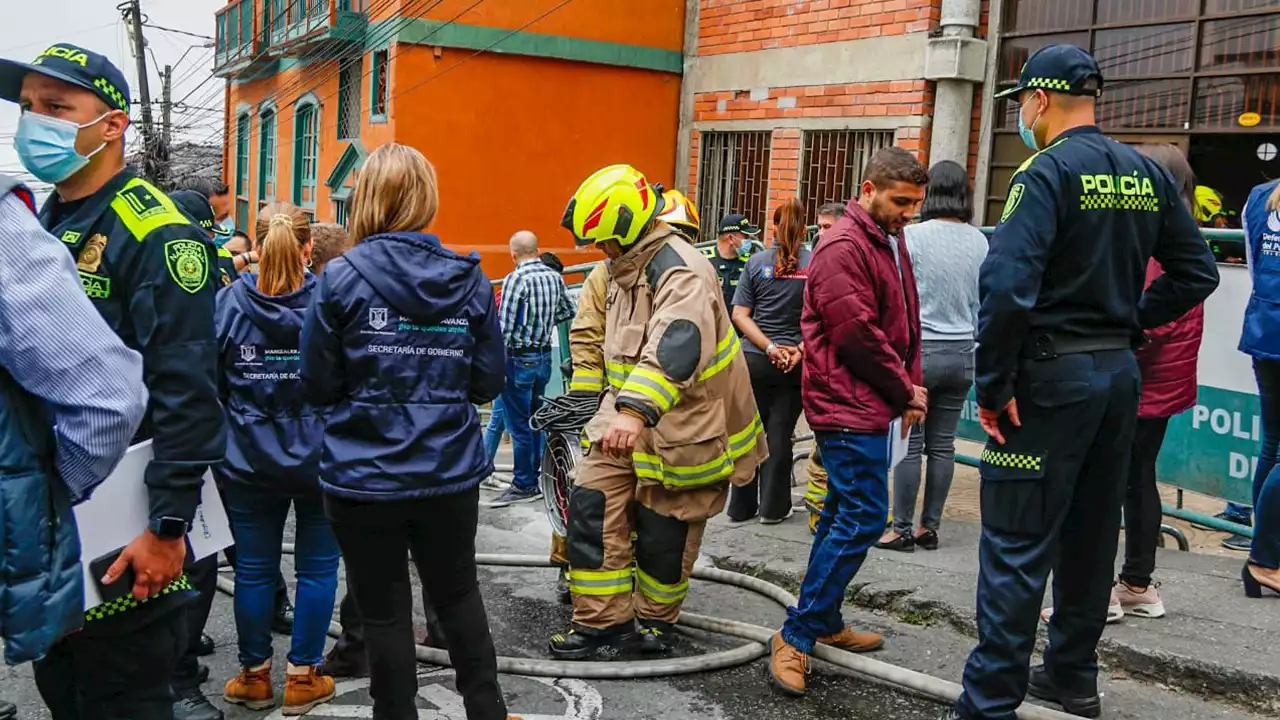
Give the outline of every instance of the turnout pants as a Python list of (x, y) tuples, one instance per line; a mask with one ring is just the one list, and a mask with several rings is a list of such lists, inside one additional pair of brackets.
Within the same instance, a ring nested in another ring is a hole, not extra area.
[(807, 465), (807, 472), (808, 482), (804, 499), (804, 503), (814, 521), (822, 514), (824, 505), (828, 495), (828, 474), (823, 464), (819, 443), (815, 440)]
[(588, 628), (605, 629), (635, 620), (675, 623), (689, 588), (689, 578), (699, 551), (707, 519), (723, 509), (729, 487), (724, 483), (704, 488), (675, 492), (655, 483), (638, 484), (631, 459), (611, 457), (593, 446), (583, 461), (570, 502), (568, 548), (575, 623)]
[(1005, 416), (1000, 423), (1006, 444), (988, 443), (982, 455), (980, 570), (977, 593), (978, 645), (969, 658), (956, 711), (970, 720), (1012, 720), (1027, 691), (1029, 660), (1034, 649), (1038, 618), (1050, 571), (1054, 578), (1053, 614), (1044, 659), (1048, 674), (1067, 696), (1088, 696), (1097, 692), (1097, 645), (1105, 623), (1140, 391), (1139, 373), (1132, 353), (1125, 349), (1066, 355), (1042, 361), (1023, 361), (1017, 378), (1016, 395), (1022, 426), (1015, 429)]

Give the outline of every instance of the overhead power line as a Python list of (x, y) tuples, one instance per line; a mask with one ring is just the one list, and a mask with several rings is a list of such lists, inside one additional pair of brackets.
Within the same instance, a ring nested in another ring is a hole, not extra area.
[(209, 41), (216, 41), (215, 37), (190, 32), (188, 31), (161, 26), (148, 22), (143, 22), (142, 25), (148, 28), (176, 34), (178, 34)]

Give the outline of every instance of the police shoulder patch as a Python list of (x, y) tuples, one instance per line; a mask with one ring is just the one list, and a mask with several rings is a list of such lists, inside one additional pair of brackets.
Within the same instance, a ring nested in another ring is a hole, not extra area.
[(1010, 189), (1008, 197), (1000, 219), (1001, 223), (1006, 222), (1015, 212), (1025, 192), (1025, 185), (1022, 183), (1015, 183)]
[(209, 256), (205, 245), (198, 241), (189, 239), (178, 239), (167, 242), (164, 247), (166, 266), (173, 280), (183, 289), (193, 294), (202, 289), (208, 280), (209, 270)]

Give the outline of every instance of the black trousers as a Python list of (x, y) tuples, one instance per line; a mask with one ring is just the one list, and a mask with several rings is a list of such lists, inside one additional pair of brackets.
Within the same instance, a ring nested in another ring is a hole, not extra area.
[(332, 652), (337, 656), (346, 657), (365, 655), (366, 651), (363, 620), (353, 591), (348, 586), (348, 591), (344, 594), (339, 607), (339, 621), (342, 627), (342, 632), (336, 642)]
[(731, 489), (727, 512), (730, 520), (743, 521), (756, 516), (771, 520), (781, 520), (791, 509), (793, 434), (803, 408), (801, 396), (801, 371), (799, 366), (790, 373), (781, 372), (763, 353), (746, 352), (752, 387), (767, 439), (769, 456), (760, 467), (754, 480), (748, 484)]
[(188, 566), (186, 571), (192, 587), (199, 595), (187, 608), (186, 617), (186, 627), (187, 639), (184, 650), (175, 667), (171, 681), (175, 691), (180, 692), (199, 687), (199, 663), (198, 646), (210, 613), (216, 591), (217, 567), (217, 557), (216, 553)]
[(1097, 644), (1104, 627), (1118, 541), (1121, 510), (1133, 445), (1140, 383), (1136, 360), (1128, 349), (1068, 355), (1020, 364), (1015, 389), (1022, 427), (1014, 427), (1005, 416), (1000, 422), (1005, 444), (988, 441), (982, 455), (980, 497), (982, 529), (977, 600), (978, 645), (967, 662), (957, 713), (969, 720), (1012, 720), (1027, 691), (1028, 671), (1048, 577), (1052, 571), (1054, 613), (1048, 627), (1049, 642), (1044, 654), (1046, 670), (1068, 696), (1088, 696), (1097, 692)]
[(47, 656), (35, 665), (35, 677), (39, 691), (54, 720), (172, 720), (174, 698), (170, 685), (171, 672), (186, 649), (188, 635), (187, 606), (180, 605), (145, 624), (117, 634), (83, 631), (69, 636), (54, 646)]
[(346, 563), (348, 584), (363, 620), (370, 671), (375, 720), (416, 720), (417, 683), (412, 611), (413, 600), (408, 571), (410, 549), (421, 580), (446, 634), (458, 692), (463, 698), (468, 720), (506, 720), (507, 712), (497, 677), (496, 654), (477, 580), (475, 553), (479, 487), (469, 491), (419, 500), (379, 502), (357, 502), (326, 495), (326, 508)]
[(1132, 587), (1145, 588), (1151, 584), (1162, 521), (1162, 505), (1156, 479), (1156, 464), (1167, 430), (1169, 418), (1139, 418), (1136, 425), (1124, 507), (1125, 529), (1125, 559), (1120, 579)]

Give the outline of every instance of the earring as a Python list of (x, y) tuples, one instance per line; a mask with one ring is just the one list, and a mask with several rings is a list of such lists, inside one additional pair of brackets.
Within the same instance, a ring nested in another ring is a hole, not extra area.
[(309, 257), (305, 259), (304, 263), (304, 267), (309, 268), (311, 267), (313, 262), (312, 258)]

